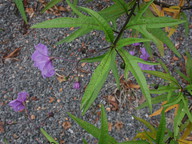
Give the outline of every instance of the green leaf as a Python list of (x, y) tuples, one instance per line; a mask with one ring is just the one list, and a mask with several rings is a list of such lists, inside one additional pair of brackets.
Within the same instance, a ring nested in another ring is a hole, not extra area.
[(168, 17), (145, 17), (147, 18), (142, 18), (137, 20), (136, 22), (134, 18), (129, 24), (127, 24), (126, 28), (131, 28), (135, 29), (139, 26), (147, 26), (145, 27), (150, 29), (153, 28), (153, 29), (156, 28), (160, 28), (173, 26), (184, 23), (187, 21), (175, 19)]
[(174, 137), (176, 140), (177, 135), (178, 137), (180, 125), (184, 116), (185, 116), (185, 113), (183, 107), (183, 102), (182, 101), (177, 104), (179, 104), (179, 108), (177, 112), (177, 114), (174, 119)]
[(110, 41), (112, 43), (114, 39), (113, 31), (109, 24), (108, 24), (107, 20), (103, 18), (100, 14), (90, 9), (82, 7), (80, 7), (81, 9), (82, 10), (86, 12), (92, 16), (100, 27), (101, 27), (104, 32), (106, 36), (106, 40)]
[(131, 141), (116, 143), (119, 144), (150, 144), (146, 141), (142, 140), (137, 140), (139, 141)]
[(168, 86), (159, 86), (158, 89), (156, 89), (150, 90), (150, 93), (153, 94), (159, 94), (166, 93), (170, 91), (174, 91), (178, 89), (179, 88), (171, 85), (166, 85)]
[(180, 13), (183, 18), (186, 22), (184, 24), (185, 31), (185, 35), (188, 36), (189, 34), (189, 23), (187, 15), (183, 12)]
[(84, 95), (82, 99), (81, 106), (83, 116), (85, 113), (89, 108), (96, 98), (106, 79), (110, 70), (111, 66), (112, 59), (112, 55), (114, 55), (116, 53), (114, 49), (108, 52), (102, 60), (101, 62), (94, 72), (90, 81), (85, 91)]
[(151, 4), (153, 3), (153, 0), (152, 0), (146, 4), (140, 9), (139, 10), (134, 19), (136, 21), (140, 19), (140, 17), (141, 19), (143, 15)]
[(58, 45), (66, 42), (67, 43), (71, 42), (75, 39), (88, 33), (92, 30), (86, 27), (82, 27), (80, 28), (71, 34), (67, 37), (63, 39), (56, 43)]
[(83, 138), (83, 143), (86, 144), (88, 144), (88, 142), (84, 139)]
[(192, 121), (192, 115), (188, 107), (189, 107), (189, 104), (187, 99), (183, 97), (182, 98), (182, 99), (184, 106), (185, 113), (187, 114), (188, 118), (190, 121), (191, 123)]
[(133, 75), (136, 79), (141, 88), (142, 91), (148, 103), (148, 104), (150, 111), (152, 111), (152, 107), (151, 98), (149, 91), (149, 89), (145, 78), (143, 73), (138, 65), (138, 62), (136, 58), (128, 53), (127, 51), (123, 49), (119, 49), (118, 51), (124, 60), (125, 64), (125, 65)]
[(116, 60), (116, 55), (117, 54), (113, 55), (112, 59), (111, 68), (113, 75), (114, 75), (117, 86), (118, 89), (120, 89), (120, 77), (118, 73), (118, 70)]
[(85, 16), (75, 7), (77, 6), (69, 2), (71, 1), (67, 0), (66, 0), (67, 3), (73, 11), (75, 13), (79, 16)]
[(58, 142), (53, 139), (55, 138), (53, 138), (42, 128), (40, 128), (41, 133), (43, 134), (50, 143), (59, 144)]
[(107, 135), (108, 137), (108, 125), (107, 116), (106, 115), (104, 106), (102, 104), (101, 111), (101, 131), (98, 144), (110, 144)]
[(113, 1), (121, 7), (122, 7), (122, 10), (123, 8), (126, 14), (128, 10), (127, 7), (127, 3), (123, 0), (111, 0)]
[(155, 128), (148, 122), (145, 120), (135, 116), (133, 116), (134, 118), (142, 123), (148, 128), (149, 128), (151, 132), (155, 134), (156, 132)]
[(179, 75), (181, 77), (190, 83), (191, 79), (190, 81), (190, 78), (189, 78), (178, 69), (175, 70)]
[(149, 30), (156, 38), (157, 36), (159, 40), (160, 40), (168, 46), (177, 56), (181, 58), (181, 55), (180, 54), (175, 47), (173, 43), (170, 39), (171, 38), (167, 37), (167, 33), (165, 32), (161, 29), (149, 29)]
[(178, 86), (179, 89), (180, 87), (180, 86), (177, 80), (169, 74), (157, 71), (154, 71), (144, 70), (142, 71), (152, 75), (156, 76), (169, 81), (174, 84)]
[(189, 52), (186, 52), (187, 59), (186, 62), (186, 72), (190, 80), (190, 83), (192, 83), (192, 68), (191, 63), (192, 65), (192, 59)]
[(121, 47), (135, 43), (145, 42), (150, 41), (149, 39), (135, 38), (123, 38), (125, 39), (120, 39), (117, 43), (117, 47)]
[(25, 22), (26, 23), (27, 23), (27, 19), (26, 14), (24, 9), (23, 0), (14, 0), (15, 3), (22, 17)]
[(164, 141), (166, 126), (165, 111), (163, 110), (161, 114), (161, 118), (160, 123), (158, 127), (157, 135), (156, 136), (156, 140), (157, 144), (164, 144), (163, 139)]
[[(156, 104), (167, 100), (167, 94), (164, 94), (157, 96), (153, 98), (152, 99), (152, 104)], [(137, 106), (137, 109), (141, 109), (147, 106), (148, 105), (147, 102), (142, 103), (138, 108)]]
[(61, 1), (62, 0), (51, 0), (41, 11), (41, 13), (43, 13), (47, 10), (55, 5)]
[[(99, 139), (101, 131), (100, 129), (89, 123), (80, 119), (69, 113), (67, 113), (73, 120), (90, 134), (96, 138)], [(116, 142), (114, 138), (109, 135), (106, 136), (106, 138), (110, 141), (108, 142), (114, 143), (114, 140)]]
[(50, 20), (45, 21), (34, 25), (30, 28), (59, 28), (76, 27), (87, 27), (89, 29), (103, 30), (98, 26), (100, 25), (96, 24), (95, 20), (90, 17), (89, 17), (86, 16), (77, 18), (63, 17)]
[(98, 62), (102, 61), (102, 60), (106, 55), (108, 53), (105, 53), (105, 54), (91, 58), (85, 58), (80, 61), (81, 62), (86, 62), (90, 63), (94, 62)]

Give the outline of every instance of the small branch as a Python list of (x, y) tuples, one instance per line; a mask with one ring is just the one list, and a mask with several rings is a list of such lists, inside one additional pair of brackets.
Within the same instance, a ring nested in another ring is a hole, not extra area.
[(132, 9), (131, 10), (131, 11), (126, 20), (124, 24), (116, 38), (113, 43), (114, 47), (116, 45), (123, 33), (126, 27), (126, 26), (130, 20), (131, 17), (134, 13), (135, 8), (136, 8), (137, 3), (136, 1)]

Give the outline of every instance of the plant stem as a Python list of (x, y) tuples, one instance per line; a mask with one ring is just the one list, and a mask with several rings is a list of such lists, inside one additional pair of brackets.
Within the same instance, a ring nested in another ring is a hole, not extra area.
[(134, 13), (134, 11), (138, 2), (135, 2), (135, 3), (132, 9), (131, 10), (131, 11), (126, 20), (124, 24), (116, 38), (113, 43), (114, 46), (114, 48), (121, 37), (126, 27), (126, 26), (130, 20), (131, 17)]

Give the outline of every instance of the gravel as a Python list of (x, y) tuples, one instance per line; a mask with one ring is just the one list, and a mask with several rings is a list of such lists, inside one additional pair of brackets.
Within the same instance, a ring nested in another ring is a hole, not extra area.
[[(31, 56), (34, 51), (34, 45), (41, 43), (47, 45), (51, 55), (53, 56), (76, 61), (83, 57), (97, 55), (101, 53), (93, 53), (94, 49), (97, 51), (108, 45), (103, 40), (103, 33), (95, 31), (72, 42), (56, 46), (55, 43), (71, 32), (69, 29), (27, 29), (25, 30), (23, 22), (14, 4), (11, 0), (0, 0), (0, 12), (1, 16), (0, 21), (0, 28), (4, 29), (0, 33), (0, 56), (1, 60), (0, 65), (0, 123), (0, 129), (3, 124), (3, 131), (0, 130), (0, 143), (3, 143), (3, 139), (7, 139), (10, 144), (43, 144), (48, 143), (44, 136), (40, 133), (39, 128), (40, 126), (44, 129), (54, 138), (62, 144), (81, 144), (83, 137), (91, 143), (97, 143), (97, 140), (87, 133), (72, 120), (71, 120), (67, 114), (69, 112), (93, 124), (98, 127), (100, 127), (99, 115), (100, 109), (99, 107), (101, 103), (104, 104), (105, 108), (110, 108), (111, 106), (106, 100), (106, 96), (114, 94), (114, 89), (116, 88), (113, 76), (110, 74), (105, 84), (100, 93), (98, 98), (84, 117), (81, 116), (80, 108), (80, 104), (84, 91), (85, 86), (88, 84), (91, 74), (97, 64), (87, 64), (82, 68), (89, 72), (88, 73), (80, 72), (82, 73), (76, 71), (76, 63), (59, 59), (54, 61), (54, 65), (59, 75), (69, 76), (69, 80), (61, 83), (57, 80), (57, 76), (45, 79), (41, 75), (39, 70), (33, 66)], [(138, 131), (144, 128), (142, 124), (135, 120), (132, 115), (149, 120), (147, 108), (137, 111), (133, 108), (139, 104), (139, 100), (142, 96), (139, 90), (136, 92), (136, 98), (131, 102), (127, 102), (117, 111), (111, 111), (107, 112), (108, 120), (112, 125), (110, 133), (117, 141), (121, 142), (133, 138)], [(57, 16), (52, 13), (38, 14), (39, 11), (42, 5), (38, 2), (34, 1), (29, 1), (28, 7), (30, 7), (37, 11), (33, 17), (29, 19), (29, 26), (45, 20), (63, 16), (75, 16), (68, 12), (61, 12), (59, 16)], [(30, 95), (27, 105), (28, 113), (31, 120), (28, 117), (24, 112), (15, 112), (7, 105), (11, 100), (15, 99), (19, 91), (27, 91)], [(190, 37), (186, 38), (183, 34), (183, 28), (174, 35), (173, 42), (180, 44), (179, 45), (179, 49), (183, 54), (183, 49), (187, 48), (191, 50), (192, 46), (192, 29), (190, 29)], [(78, 5), (89, 7), (94, 6), (94, 10), (99, 10), (105, 7), (109, 4), (107, 1), (93, 1), (94, 4), (90, 3), (86, 4), (82, 2)], [(3, 57), (18, 48), (22, 48), (18, 56), (14, 58), (3, 60)], [(81, 90), (76, 90), (72, 88), (75, 76), (80, 76), (81, 86)], [(190, 22), (191, 22), (191, 11), (187, 11)], [(159, 80), (152, 77), (148, 80), (158, 82)], [(53, 112), (55, 116), (47, 118), (50, 112)], [(86, 54), (82, 54), (81, 49), (86, 49)], [(60, 3), (61, 6), (66, 7), (66, 3)], [(172, 57), (165, 56), (166, 61)], [(167, 53), (172, 54), (171, 52), (167, 51)]]

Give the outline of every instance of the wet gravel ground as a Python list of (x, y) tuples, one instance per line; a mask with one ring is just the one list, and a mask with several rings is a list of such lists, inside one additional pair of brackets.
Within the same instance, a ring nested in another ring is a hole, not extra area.
[[(10, 144), (44, 144), (49, 143), (39, 131), (39, 127), (43, 128), (53, 137), (62, 144), (81, 144), (83, 137), (91, 143), (98, 143), (95, 139), (78, 126), (75, 122), (70, 119), (66, 112), (70, 112), (76, 116), (82, 118), (98, 127), (100, 126), (99, 118), (100, 112), (99, 104), (104, 104), (107, 111), (108, 119), (109, 123), (112, 127), (110, 133), (119, 142), (132, 139), (138, 131), (144, 128), (140, 123), (133, 119), (132, 115), (149, 120), (148, 113), (148, 109), (144, 109), (137, 111), (133, 108), (139, 105), (142, 98), (142, 93), (138, 90), (134, 91), (134, 96), (132, 93), (126, 100), (120, 99), (124, 106), (120, 107), (117, 111), (113, 111), (113, 106), (110, 105), (106, 99), (106, 97), (113, 94), (116, 88), (114, 77), (110, 74), (105, 85), (100, 93), (99, 97), (83, 118), (80, 113), (80, 104), (84, 89), (88, 83), (92, 72), (97, 64), (80, 64), (81, 71), (76, 72), (76, 61), (87, 56), (91, 56), (101, 54), (95, 52), (107, 46), (103, 39), (103, 33), (95, 31), (72, 42), (56, 46), (55, 43), (73, 31), (69, 29), (29, 29), (24, 24), (14, 4), (11, 0), (0, 0), (0, 28), (4, 29), (0, 33), (0, 55), (1, 59), (0, 68), (0, 141), (1, 144), (5, 138)], [(48, 46), (51, 56), (64, 58), (71, 61), (64, 61), (58, 58), (53, 62), (57, 72), (57, 77), (56, 75), (50, 78), (44, 79), (38, 69), (34, 67), (31, 58), (34, 48), (38, 43), (42, 43)], [(36, 12), (29, 20), (29, 26), (48, 19), (64, 16), (75, 16), (70, 12), (61, 12), (58, 17), (53, 13), (38, 14), (42, 4), (35, 1), (29, 1), (28, 8), (33, 8)], [(30, 95), (27, 104), (28, 116), (23, 112), (14, 112), (8, 105), (9, 102), (17, 97), (17, 93), (21, 91), (27, 91)], [(178, 47), (179, 51), (183, 53), (185, 48), (192, 50), (192, 30), (191, 28), (189, 37), (184, 37), (184, 29), (180, 28), (177, 34), (173, 35), (173, 41)], [(99, 10), (109, 5), (110, 2), (104, 1), (94, 1), (93, 3), (87, 4), (80, 2), (81, 6), (91, 7), (94, 5), (94, 10)], [(17, 48), (21, 48), (19, 55), (13, 58), (7, 59), (2, 59), (5, 55), (9, 54)], [(80, 90), (73, 89), (73, 84), (75, 76), (79, 76), (81, 84)], [(69, 76), (68, 80), (61, 83), (57, 79), (59, 75), (65, 76)], [(172, 52), (167, 50), (166, 55), (164, 59), (168, 61), (172, 59)], [(149, 82), (160, 81), (153, 77), (149, 77)], [(186, 11), (190, 22), (191, 22), (191, 11)], [(61, 3), (60, 6), (67, 7), (66, 3)], [(157, 118), (153, 118), (149, 121), (155, 122)], [(49, 116), (51, 112), (55, 115), (53, 117)]]

